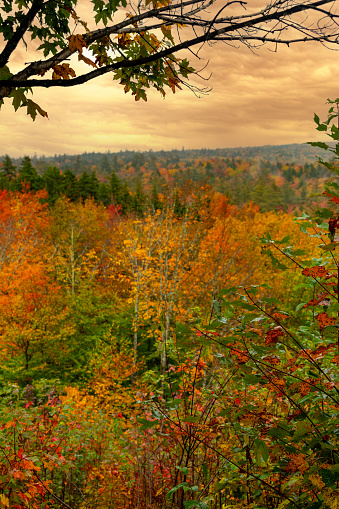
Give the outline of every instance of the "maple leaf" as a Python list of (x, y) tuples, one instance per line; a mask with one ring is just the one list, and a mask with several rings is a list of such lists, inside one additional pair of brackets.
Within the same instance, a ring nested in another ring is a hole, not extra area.
[(318, 322), (320, 329), (323, 329), (328, 326), (333, 325), (336, 323), (336, 319), (334, 318), (329, 317), (327, 313), (325, 312), (321, 312), (323, 313), (320, 313), (315, 317)]
[(286, 382), (284, 379), (280, 378), (275, 378), (271, 380), (270, 386), (271, 390), (280, 392), (280, 391), (284, 390), (286, 383)]
[(282, 327), (277, 327), (268, 331), (267, 332), (265, 336), (265, 345), (272, 344), (274, 344), (278, 342), (280, 337), (284, 335), (284, 331), (280, 328)]
[(132, 43), (133, 42), (129, 33), (125, 32), (118, 34), (117, 38), (118, 40), (118, 44), (122, 47), (126, 47)]
[(25, 104), (27, 108), (27, 115), (30, 115), (34, 121), (38, 113), (43, 117), (47, 117), (48, 119), (48, 115), (46, 111), (42, 109), (39, 105), (30, 99), (27, 99)]
[(69, 64), (58, 64), (53, 67), (53, 71), (52, 78), (54, 80), (60, 79), (69, 80), (71, 76), (72, 77), (75, 77), (76, 75), (75, 71), (71, 68)]
[(324, 277), (328, 275), (328, 270), (323, 266), (313, 266), (315, 267), (308, 268), (304, 268), (302, 272), (302, 274), (307, 276), (314, 277)]
[(72, 35), (67, 38), (69, 41), (69, 47), (70, 51), (74, 52), (77, 51), (82, 54), (82, 49), (83, 47), (87, 47), (87, 45), (82, 35), (80, 34), (75, 34), (77, 35)]

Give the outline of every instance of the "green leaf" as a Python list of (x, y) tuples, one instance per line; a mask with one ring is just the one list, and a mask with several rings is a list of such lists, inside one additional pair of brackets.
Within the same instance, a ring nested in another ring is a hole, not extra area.
[(221, 290), (220, 291), (218, 295), (221, 296), (225, 295), (229, 295), (231, 293), (238, 293), (236, 292), (240, 289), (237, 287), (228, 287), (230, 288), (225, 288)]
[(183, 420), (185, 422), (199, 422), (199, 417), (191, 416), (186, 416), (188, 417), (184, 417)]
[(178, 466), (174, 467), (181, 471), (184, 475), (188, 475), (189, 471), (188, 467), (183, 467)]
[(267, 436), (269, 436), (277, 438), (284, 438), (289, 434), (288, 430), (283, 427), (273, 427), (267, 432)]
[(221, 306), (218, 300), (213, 300), (213, 306), (218, 317), (219, 316), (221, 315)]
[(334, 216), (334, 212), (331, 210), (326, 208), (322, 208), (322, 209), (316, 211), (316, 213), (320, 218), (324, 218), (328, 219)]
[(327, 251), (331, 251), (335, 249), (337, 247), (338, 243), (339, 242), (331, 242), (331, 243), (326, 245), (324, 244), (318, 245), (320, 246), (318, 247), (327, 252)]
[(201, 509), (208, 509), (208, 507), (206, 503), (202, 501), (200, 502), (190, 500), (188, 501), (184, 501), (184, 507), (190, 509), (195, 507)]
[(326, 143), (322, 142), (309, 142), (307, 143), (314, 147), (316, 147), (326, 150), (330, 149), (329, 148), (329, 147)]
[(328, 313), (333, 312), (338, 312), (339, 310), (339, 303), (334, 303), (330, 305), (327, 310)]
[(7, 65), (3, 66), (5, 67), (0, 68), (0, 80), (5, 80), (10, 79), (13, 75), (10, 71)]
[(286, 236), (280, 241), (275, 241), (275, 244), (284, 244), (288, 243), (291, 237), (289, 234), (288, 236)]
[(320, 468), (319, 473), (322, 479), (326, 486), (336, 488), (336, 483), (339, 478), (339, 472), (334, 472), (330, 470), (325, 469), (321, 469)]
[(318, 115), (315, 113), (314, 114), (314, 122), (318, 125), (320, 124), (320, 120)]
[(167, 499), (169, 499), (171, 495), (175, 493), (175, 492), (181, 488), (189, 487), (187, 482), (182, 482), (184, 483), (181, 483), (172, 488), (167, 494)]
[(245, 383), (251, 385), (253, 384), (264, 383), (264, 382), (263, 378), (259, 375), (250, 374), (246, 374), (243, 379)]
[(255, 439), (254, 441), (255, 451), (255, 456), (256, 460), (259, 465), (261, 464), (262, 460), (263, 460), (266, 464), (269, 457), (268, 449), (266, 443), (263, 441), (259, 439)]
[(273, 304), (281, 306), (282, 304), (280, 300), (275, 297), (266, 297), (261, 299), (262, 301), (268, 304)]
[(158, 420), (152, 421), (146, 420), (148, 419), (139, 418), (138, 421), (139, 424), (142, 424), (142, 426), (138, 429), (143, 430), (144, 430), (152, 428), (158, 424), (159, 424), (159, 422)]

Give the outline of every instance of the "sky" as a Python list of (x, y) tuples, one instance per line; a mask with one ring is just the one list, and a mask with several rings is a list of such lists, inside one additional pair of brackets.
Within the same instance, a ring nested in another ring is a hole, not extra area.
[[(39, 116), (34, 123), (22, 107), (15, 113), (8, 100), (0, 111), (0, 155), (7, 154), (13, 157), (40, 155), (71, 154), (127, 150), (158, 150), (237, 147), (302, 143), (326, 138), (315, 130), (313, 119), (314, 112), (325, 120), (327, 109), (326, 100), (339, 97), (339, 53), (328, 49), (316, 43), (303, 43), (289, 47), (279, 47), (277, 53), (262, 47), (255, 55), (245, 47), (233, 48), (220, 43), (203, 47), (200, 62), (193, 62), (196, 67), (208, 64), (202, 74), (210, 79), (206, 82), (196, 77), (193, 82), (196, 86), (212, 88), (207, 95), (195, 96), (188, 88), (173, 94), (170, 90), (164, 100), (157, 91), (149, 91), (147, 104), (142, 101), (136, 102), (130, 94), (125, 94), (122, 86), (107, 75), (80, 86), (64, 89), (35, 89), (33, 99), (48, 112), (48, 119)], [(27, 55), (21, 47), (10, 69), (18, 70), (28, 61), (37, 56), (33, 53)]]

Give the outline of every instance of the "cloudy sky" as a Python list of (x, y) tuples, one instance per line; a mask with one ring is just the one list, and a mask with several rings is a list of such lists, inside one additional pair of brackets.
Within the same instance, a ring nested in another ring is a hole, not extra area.
[[(212, 74), (208, 82), (196, 80), (195, 84), (202, 87), (206, 85), (212, 89), (206, 96), (198, 97), (188, 90), (179, 91), (174, 95), (170, 91), (164, 100), (156, 91), (149, 93), (148, 102), (136, 102), (132, 96), (124, 93), (122, 87), (107, 75), (87, 84), (67, 89), (36, 89), (32, 98), (48, 111), (49, 119), (38, 117), (34, 123), (21, 108), (16, 114), (10, 105), (5, 103), (0, 112), (0, 155), (7, 153), (11, 156), (69, 154), (126, 150), (154, 150), (180, 148), (212, 148), (294, 143), (300, 143), (321, 138), (314, 127), (313, 118), (314, 111), (324, 118), (327, 110), (325, 103), (328, 98), (334, 99), (339, 96), (339, 53), (325, 48), (320, 45), (303, 43), (289, 48), (280, 47), (276, 53), (264, 48), (254, 54), (244, 47), (234, 48), (219, 43), (203, 49), (200, 65), (209, 64), (203, 75)], [(27, 55), (22, 48), (13, 65), (17, 70), (33, 55)]]

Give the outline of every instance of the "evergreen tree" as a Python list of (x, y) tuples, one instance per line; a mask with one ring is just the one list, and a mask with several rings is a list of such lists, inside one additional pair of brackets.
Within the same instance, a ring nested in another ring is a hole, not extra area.
[(126, 214), (131, 208), (131, 205), (132, 199), (130, 191), (126, 182), (124, 182), (121, 188), (120, 194), (119, 196), (119, 200), (118, 204), (121, 206), (121, 210), (122, 214)]
[(43, 176), (44, 185), (48, 193), (48, 200), (50, 204), (54, 204), (57, 199), (63, 194), (64, 182), (64, 177), (62, 173), (58, 168), (54, 166), (48, 167)]
[(74, 164), (74, 170), (76, 174), (79, 174), (82, 168), (82, 163), (81, 156), (79, 155), (77, 155)]
[(163, 208), (163, 204), (160, 200), (158, 195), (156, 181), (153, 185), (152, 190), (150, 201), (151, 206), (155, 211), (158, 210), (162, 210)]
[(106, 154), (104, 154), (101, 161), (101, 173), (104, 175), (109, 175), (111, 172), (111, 167), (108, 158)]
[(11, 159), (8, 155), (7, 155), (6, 154), (2, 162), (2, 172), (5, 177), (10, 181), (15, 179), (16, 177), (16, 167), (13, 163)]
[(109, 178), (110, 184), (111, 192), (113, 196), (113, 202), (118, 205), (120, 198), (120, 197), (122, 190), (122, 183), (121, 181), (114, 170), (113, 169), (111, 173), (110, 180)]
[(19, 170), (19, 174), (17, 178), (17, 189), (22, 190), (24, 186), (28, 184), (30, 189), (34, 191), (41, 190), (44, 186), (44, 182), (42, 178), (38, 174), (34, 166), (32, 165), (31, 160), (28, 156), (25, 156), (22, 161)]
[(98, 201), (100, 202), (106, 207), (111, 204), (112, 198), (111, 189), (109, 184), (105, 183), (101, 183), (99, 184), (98, 195)]
[(174, 215), (177, 217), (182, 217), (184, 216), (186, 211), (186, 207), (184, 203), (183, 204), (180, 198), (179, 192), (177, 189), (174, 194), (173, 201), (173, 207)]
[(132, 197), (131, 207), (132, 211), (137, 215), (135, 216), (142, 217), (143, 215), (145, 210), (147, 198), (145, 194), (140, 180), (137, 181), (136, 189)]
[(99, 184), (98, 180), (94, 171), (89, 174), (87, 171), (84, 171), (81, 176), (78, 182), (79, 195), (81, 199), (85, 200), (91, 197), (98, 200)]
[(287, 212), (289, 204), (290, 205), (296, 203), (296, 199), (295, 192), (291, 187), (288, 181), (285, 181), (282, 186), (281, 189), (281, 201), (285, 212), (286, 210)]
[(64, 172), (63, 176), (62, 187), (62, 194), (63, 194), (67, 197), (73, 202), (77, 201), (79, 199), (79, 195), (78, 182), (76, 175), (70, 170), (68, 169)]

